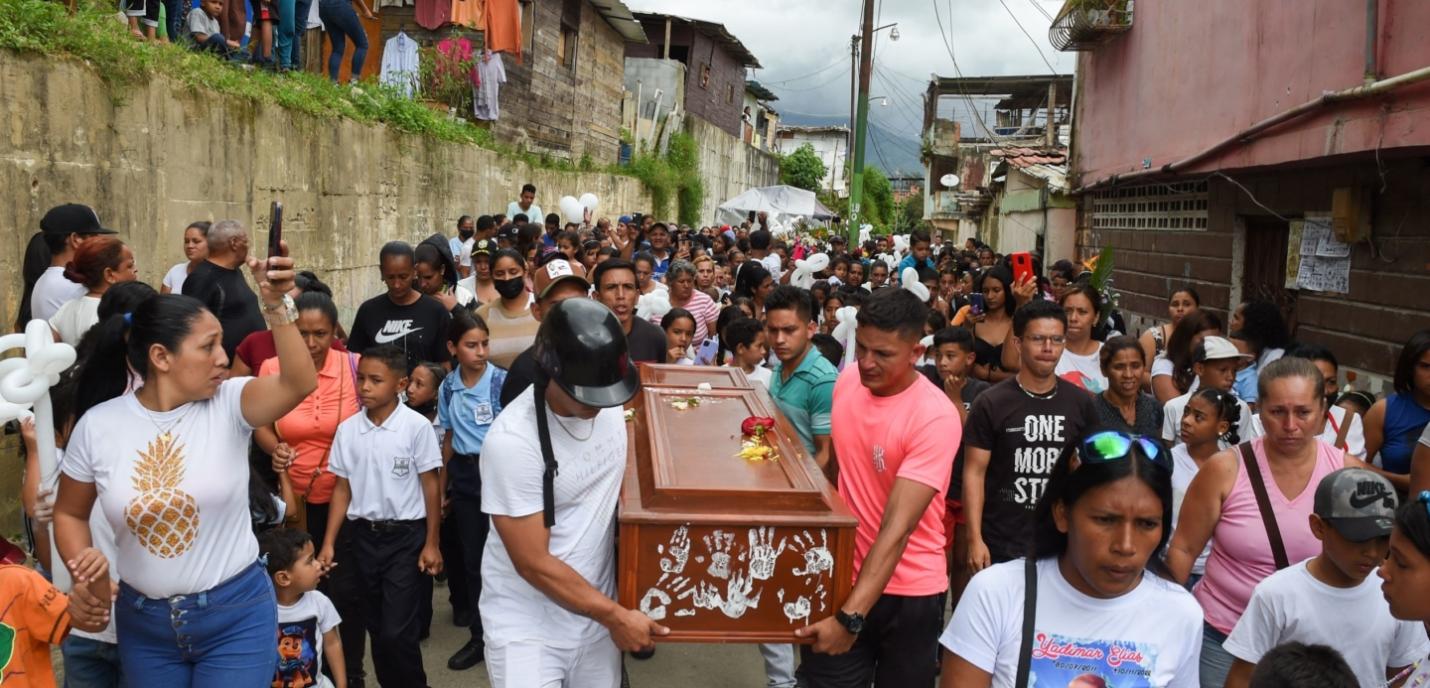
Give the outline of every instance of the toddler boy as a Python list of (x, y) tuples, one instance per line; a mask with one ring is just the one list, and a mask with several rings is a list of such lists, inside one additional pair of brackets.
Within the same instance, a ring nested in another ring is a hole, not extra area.
[(322, 673), (325, 658), (337, 686), (347, 686), (342, 644), (337, 628), (341, 620), (331, 601), (316, 589), (324, 568), (316, 558), (313, 540), (307, 532), (298, 529), (276, 528), (258, 535), (260, 550), (266, 559), (268, 572), (272, 578), (278, 604), (277, 668), (272, 684), (275, 688), (330, 688), (333, 684)]

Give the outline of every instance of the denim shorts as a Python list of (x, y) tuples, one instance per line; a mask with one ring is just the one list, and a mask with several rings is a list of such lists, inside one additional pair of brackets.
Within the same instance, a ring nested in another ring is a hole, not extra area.
[(237, 575), (207, 591), (158, 599), (146, 597), (122, 581), (115, 609), (120, 658), (130, 685), (176, 687), (206, 687), (213, 686), (254, 687), (270, 685), (278, 661), (275, 642), (277, 615), (275, 592), (265, 567), (257, 561)]

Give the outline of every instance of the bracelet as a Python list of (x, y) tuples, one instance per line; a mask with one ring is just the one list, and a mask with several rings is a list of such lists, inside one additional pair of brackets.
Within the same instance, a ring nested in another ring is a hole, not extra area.
[(297, 311), (293, 299), (285, 294), (280, 302), (276, 304), (264, 304), (262, 308), (265, 320), (271, 329), (296, 322), (297, 318)]

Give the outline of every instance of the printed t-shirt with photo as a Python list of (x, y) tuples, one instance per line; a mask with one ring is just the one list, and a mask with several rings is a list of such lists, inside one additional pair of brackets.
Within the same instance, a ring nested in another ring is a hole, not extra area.
[(1092, 395), (1065, 380), (1057, 379), (1053, 394), (1036, 397), (1024, 391), (1015, 377), (993, 385), (973, 402), (966, 433), (967, 446), (991, 451), (984, 484), (984, 504), (982, 514), (982, 535), (994, 562), (1005, 561), (1024, 555), (1032, 515), (1047, 486), (1054, 465), (1065, 448), (1074, 447), (1089, 430), (1098, 426), (1098, 418)]
[[(1202, 635), (1202, 613), (1194, 598), (1180, 586), (1144, 571), (1141, 582), (1129, 592), (1112, 599), (1093, 598), (1077, 590), (1064, 577), (1054, 556), (1037, 562), (1037, 601), (1028, 686), (1076, 686), (1080, 677), (1086, 684), (1120, 688), (1155, 686), (1167, 688), (1196, 688), (1199, 684), (1199, 664)], [(992, 688), (1013, 688), (1021, 642), (1025, 593), (1025, 561), (1020, 559), (994, 565), (973, 576), (939, 641), (943, 647), (992, 676)]]

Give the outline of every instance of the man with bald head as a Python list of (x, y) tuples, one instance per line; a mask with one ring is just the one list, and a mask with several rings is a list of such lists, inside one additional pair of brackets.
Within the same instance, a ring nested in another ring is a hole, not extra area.
[(182, 285), (182, 294), (198, 299), (220, 322), (223, 330), (222, 345), (232, 364), (237, 347), (248, 334), (267, 329), (257, 298), (245, 280), (241, 270), (248, 258), (250, 242), (248, 234), (242, 224), (235, 220), (223, 220), (212, 224), (207, 235), (208, 256), (205, 262), (194, 268)]

